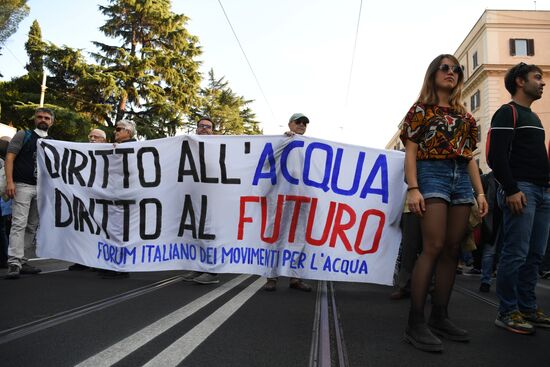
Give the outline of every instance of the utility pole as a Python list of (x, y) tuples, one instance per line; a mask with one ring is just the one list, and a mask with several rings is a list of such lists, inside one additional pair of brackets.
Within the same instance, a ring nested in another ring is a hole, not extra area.
[(44, 103), (45, 92), (47, 88), (46, 85), (46, 81), (47, 77), (45, 71), (43, 71), (43, 77), (41, 87), (40, 102), (39, 107), (43, 107)]

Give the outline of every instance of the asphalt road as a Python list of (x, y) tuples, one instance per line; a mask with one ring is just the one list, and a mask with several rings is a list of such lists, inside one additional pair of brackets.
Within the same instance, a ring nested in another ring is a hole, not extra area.
[[(248, 275), (223, 274), (218, 285), (201, 285), (183, 281), (179, 272), (133, 273), (127, 279), (105, 280), (92, 271), (66, 272), (67, 263), (51, 260), (41, 260), (32, 262), (44, 270), (42, 274), (22, 277), (18, 280), (0, 280), (0, 366), (7, 366), (257, 366), (447, 366), (545, 366), (550, 359), (550, 330), (538, 330), (535, 336), (515, 335), (493, 326), (496, 313), (496, 297), (493, 290), (488, 294), (478, 293), (479, 277), (458, 276), (449, 312), (456, 323), (470, 330), (473, 339), (468, 343), (444, 342), (444, 353), (430, 354), (419, 351), (402, 341), (408, 310), (408, 301), (389, 301), (390, 287), (368, 284), (321, 282), (309, 282), (315, 286), (313, 292), (305, 293), (288, 288), (288, 279), (280, 279), (277, 291), (270, 293), (260, 290), (265, 279)], [(541, 280), (537, 289), (540, 306), (550, 311), (550, 280)]]

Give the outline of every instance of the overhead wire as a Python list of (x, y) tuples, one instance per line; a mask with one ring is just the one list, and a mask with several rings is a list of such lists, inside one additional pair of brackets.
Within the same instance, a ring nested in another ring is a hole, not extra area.
[(230, 20), (228, 15), (223, 6), (221, 0), (217, 0), (234, 36), (245, 59), (253, 76), (260, 91), (269, 109), (274, 120), (276, 119), (272, 108), (263, 89), (255, 72), (238, 37)]
[(354, 63), (356, 52), (360, 24), (362, 9), (363, 0), (360, 0), (360, 4), (358, 13), (357, 24), (356, 28), (354, 44), (353, 49), (349, 74), (347, 86), (345, 102), (345, 109), (347, 108), (352, 78)]

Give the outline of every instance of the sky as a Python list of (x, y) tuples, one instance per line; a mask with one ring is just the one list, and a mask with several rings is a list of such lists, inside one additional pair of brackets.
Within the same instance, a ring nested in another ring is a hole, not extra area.
[[(486, 9), (550, 10), (550, 0), (454, 0), (397, 0), (391, 1), (353, 0), (172, 0), (172, 11), (188, 16), (187, 30), (198, 37), (203, 53), (199, 58), (204, 76), (212, 67), (217, 77), (225, 77), (234, 92), (254, 101), (251, 105), (265, 134), (279, 134), (287, 129), (288, 118), (295, 112), (303, 113), (311, 119), (306, 135), (333, 141), (375, 148), (383, 148), (397, 130), (397, 126), (418, 95), (426, 68), (433, 58), (442, 53), (454, 53)], [(114, 44), (114, 40), (105, 38), (98, 28), (106, 21), (96, 4), (107, 4), (106, 0), (28, 0), (31, 14), (21, 22), (17, 33), (11, 36), (5, 44), (0, 57), (0, 71), (6, 80), (23, 74), (27, 59), (24, 47), (30, 26), (35, 18), (40, 23), (44, 40), (81, 49), (86, 53), (96, 51), (91, 40)], [(252, 67), (254, 75), (248, 65), (220, 5), (221, 2)]]

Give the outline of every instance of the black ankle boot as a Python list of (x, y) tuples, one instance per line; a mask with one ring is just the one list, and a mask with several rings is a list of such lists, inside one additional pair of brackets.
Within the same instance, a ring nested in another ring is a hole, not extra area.
[(411, 344), (416, 348), (423, 351), (432, 352), (439, 352), (443, 351), (443, 346), (441, 340), (433, 334), (427, 325), (423, 313), (415, 312), (411, 306), (409, 313), (408, 325), (405, 331), (404, 337), (405, 341)]
[(406, 329), (404, 337), (407, 342), (411, 344), (416, 348), (423, 351), (430, 352), (443, 352), (443, 346), (441, 340), (433, 334), (428, 326), (424, 323), (420, 324), (408, 325)]
[(451, 322), (448, 316), (447, 307), (438, 305), (433, 305), (431, 315), (428, 324), (431, 330), (436, 334), (452, 341), (467, 342), (471, 339), (467, 330), (458, 327), (453, 323)]

